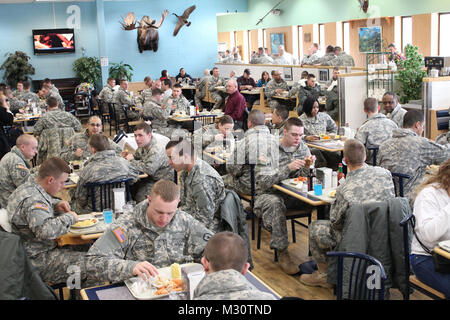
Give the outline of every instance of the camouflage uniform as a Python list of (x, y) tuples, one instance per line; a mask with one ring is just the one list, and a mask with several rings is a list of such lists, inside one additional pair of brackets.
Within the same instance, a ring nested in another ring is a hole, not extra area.
[(426, 138), (418, 136), (415, 132), (410, 129), (393, 129), (392, 138), (386, 141), (379, 147), (379, 151), (377, 157), (377, 165), (387, 169), (392, 172), (410, 175), (411, 179), (404, 179), (404, 196), (412, 200), (414, 196), (414, 188), (421, 183), (425, 175), (427, 165), (435, 164), (439, 164), (450, 158), (450, 149), (436, 143)]
[(152, 119), (151, 121), (153, 130), (158, 133), (169, 137), (171, 136), (172, 128), (169, 128), (167, 121), (170, 115), (171, 110), (169, 106), (164, 109), (161, 107), (161, 103), (158, 102), (153, 99), (149, 99), (151, 100), (145, 102), (143, 109), (143, 118), (151, 117)]
[(82, 128), (80, 121), (70, 113), (58, 109), (56, 110), (52, 110), (42, 115), (36, 123), (33, 131), (35, 136), (39, 136), (38, 149), (38, 165), (46, 159), (53, 156), (60, 156), (61, 151), (67, 143), (65, 142), (77, 132), (81, 132)]
[(18, 109), (24, 108), (27, 104), (27, 102), (19, 100), (18, 98), (14, 97), (9, 99), (10, 106), (10, 110), (13, 112), (17, 112), (20, 110)]
[(24, 101), (27, 102), (30, 100), (30, 102), (40, 103), (40, 101), (41, 101), (39, 97), (36, 93), (32, 92), (28, 89), (29, 90), (24, 90), (20, 96), (19, 99)]
[[(171, 106), (176, 105), (176, 107), (173, 111), (173, 113), (176, 113), (182, 111), (186, 113), (188, 115), (190, 115), (190, 104), (188, 100), (182, 95), (181, 94), (178, 98), (174, 98), (173, 96), (168, 97), (163, 100), (162, 104), (167, 106), (168, 109), (171, 110)], [(169, 99), (172, 100), (172, 104), (168, 105), (167, 103)]]
[(310, 55), (305, 55), (301, 63), (303, 65), (312, 65), (317, 64), (320, 58), (321, 58), (317, 52), (314, 53)]
[(24, 92), (22, 91), (14, 90), (12, 93), (13, 97), (15, 97), (15, 98), (19, 99), (20, 95)]
[[(114, 150), (105, 150), (94, 154), (84, 166), (83, 170), (80, 173), (76, 188), (70, 189), (70, 194), (72, 201), (72, 210), (80, 214), (85, 214), (93, 212), (91, 194), (87, 187), (84, 187), (86, 183), (110, 181), (128, 178), (133, 178), (130, 184), (136, 182), (139, 174), (138, 170), (125, 159), (117, 155)], [(100, 193), (97, 189), (95, 200), (97, 210), (100, 210)], [(112, 191), (110, 196), (113, 198)], [(106, 197), (103, 194), (103, 199)]]
[(147, 261), (157, 268), (167, 267), (174, 263), (181, 263), (199, 262), (207, 242), (213, 233), (190, 215), (178, 209), (175, 213), (170, 223), (165, 228), (159, 228), (150, 222), (147, 215), (148, 201), (147, 199), (136, 206), (132, 215), (123, 215), (107, 229), (103, 235), (93, 245), (87, 254), (87, 269), (90, 276), (101, 281), (120, 282), (132, 277), (133, 270), (139, 262)]
[[(115, 92), (113, 97), (113, 101), (115, 104), (115, 110), (116, 116), (120, 119), (124, 119), (125, 117), (124, 110), (123, 112), (122, 105), (134, 106), (134, 103), (130, 97), (129, 93), (126, 91), (121, 87), (119, 87), (119, 89)], [(127, 115), (128, 113), (128, 118), (130, 121), (134, 121), (139, 119), (139, 112), (131, 111), (133, 110), (128, 110)]]
[(277, 94), (274, 90), (281, 89), (284, 91), (289, 91), (289, 88), (287, 83), (286, 83), (282, 78), (278, 84), (273, 78), (272, 80), (270, 80), (266, 87), (265, 91), (265, 95), (267, 98), (267, 103), (271, 109), (272, 114), (274, 110), (279, 104), (282, 104), (282, 102), (272, 97)]
[[(53, 89), (52, 89), (49, 94), (45, 99), (49, 98), (47, 97), (52, 97), (56, 98), (58, 102), (58, 106), (60, 110), (64, 110), (65, 109), (65, 105), (63, 100), (61, 96), (59, 95), (59, 91), (54, 91)], [(53, 88), (55, 88), (57, 90), (56, 87), (53, 86)]]
[(324, 65), (328, 65), (328, 63), (332, 60), (336, 58), (336, 55), (333, 53), (326, 53), (324, 56), (319, 58), (315, 64)]
[(406, 110), (402, 108), (400, 104), (397, 104), (397, 105), (392, 112), (392, 113), (385, 114), (387, 118), (393, 121), (397, 124), (398, 128), (403, 128), (403, 118), (407, 111)]
[(343, 51), (341, 51), (340, 55), (337, 56), (333, 59), (327, 62), (323, 65), (338, 66), (355, 66), (355, 64), (354, 60), (352, 56), (348, 54)]
[[(225, 103), (225, 97), (226, 93), (216, 90), (217, 85), (218, 86), (226, 86), (226, 81), (224, 78), (220, 77), (217, 78), (213, 76), (209, 79), (208, 87), (211, 97), (215, 102), (213, 109), (224, 109)], [(219, 85), (217, 83), (220, 81)]]
[(55, 207), (60, 200), (52, 197), (34, 180), (30, 180), (17, 188), (11, 195), (8, 203), (7, 210), (12, 227), (13, 233), (18, 234), (23, 242), (25, 249), (27, 255), (38, 270), (42, 279), (53, 284), (65, 282), (69, 276), (66, 269), (73, 264), (80, 268), (81, 276), (81, 280), (86, 279), (85, 264), (85, 252), (76, 251), (76, 247), (58, 248), (56, 238), (65, 234), (69, 231), (70, 226), (75, 223), (75, 217), (67, 213), (60, 214), (55, 212)]
[(450, 140), (450, 131), (446, 133), (444, 133), (440, 135), (436, 138), (436, 143), (443, 145), (447, 145), (449, 148)]
[(305, 85), (305, 86), (300, 85), (296, 85), (290, 90), (289, 95), (289, 96), (293, 97), (294, 96), (298, 93), (298, 99), (297, 112), (299, 116), (302, 114), (303, 110), (303, 105), (307, 98), (310, 97), (317, 99), (321, 96), (325, 95), (324, 91), (322, 91), (321, 86), (316, 83), (315, 87), (311, 87), (306, 84)]
[(195, 219), (204, 224), (207, 228), (215, 233), (219, 230), (220, 220), (220, 208), (222, 203), (225, 198), (225, 189), (223, 180), (216, 170), (212, 168), (209, 164), (202, 160), (197, 158), (195, 162), (194, 166), (190, 172), (182, 171), (179, 178), (179, 182), (181, 191), (179, 209), (186, 212), (190, 213)]
[(1, 159), (0, 164), (0, 208), (6, 208), (8, 202), (8, 198), (15, 189), (27, 181), (28, 177), (30, 176), (30, 172), (31, 166), (29, 161), (25, 157), (18, 147), (14, 146), (9, 153), (8, 153)]
[(264, 53), (264, 54), (255, 56), (251, 59), (250, 64), (273, 64), (274, 62), (273, 58)]
[(286, 121), (285, 121), (278, 124), (273, 124), (271, 121), (268, 125), (267, 123), (267, 126), (270, 130), (272, 134), (276, 136), (277, 134), (280, 138), (281, 139), (283, 137), (284, 133), (283, 133)]
[[(356, 133), (355, 138), (365, 145), (366, 148), (373, 147), (379, 147), (382, 143), (386, 141), (392, 137), (392, 131), (398, 127), (392, 120), (387, 119), (385, 115), (381, 114), (375, 114), (368, 118), (361, 126)], [(367, 156), (366, 163), (372, 164), (373, 152), (366, 149), (366, 154)]]
[(233, 269), (227, 269), (208, 274), (203, 278), (194, 291), (194, 300), (275, 300), (274, 296), (268, 293), (260, 291), (255, 287), (239, 272)]
[(341, 241), (343, 228), (345, 223), (346, 213), (351, 204), (357, 204), (381, 201), (386, 201), (391, 198), (395, 197), (391, 173), (383, 168), (369, 166), (365, 163), (362, 167), (354, 171), (348, 172), (345, 182), (339, 185), (336, 191), (336, 198), (330, 209), (330, 220), (319, 220), (312, 222), (309, 228), (309, 243), (312, 256), (317, 263), (326, 263), (326, 252), (332, 250)]
[[(67, 162), (78, 160), (84, 160), (91, 157), (90, 147), (88, 143), (89, 137), (87, 128), (84, 132), (78, 133), (73, 136), (69, 139), (61, 152), (60, 157)], [(108, 138), (110, 145), (110, 150), (115, 150), (116, 154), (120, 155), (122, 151), (122, 148), (110, 139)], [(74, 152), (78, 149), (82, 149), (83, 153), (81, 157), (77, 157)]]
[(195, 99), (195, 103), (200, 108), (198, 109), (203, 110), (202, 101), (202, 99), (204, 99), (206, 95), (206, 88), (209, 84), (211, 82), (211, 78), (213, 78), (209, 75), (202, 77), (199, 81), (196, 86), (196, 91), (194, 101)]
[(146, 88), (148, 89), (144, 89), (141, 93), (136, 99), (136, 105), (139, 106), (144, 106), (152, 100), (152, 88)]
[(332, 81), (330, 85), (331, 86), (333, 86), (331, 90), (329, 86), (328, 90), (324, 90), (323, 93), (325, 94), (326, 98), (326, 102), (325, 109), (332, 119), (338, 121), (339, 115), (339, 93), (338, 89), (337, 80), (335, 85), (334, 86)]
[(292, 171), (287, 166), (296, 159), (303, 159), (311, 154), (309, 149), (302, 140), (296, 148), (291, 148), (284, 147), (280, 142), (279, 147), (279, 156), (278, 169), (272, 171), (272, 173), (262, 177), (265, 181), (267, 189), (262, 191), (265, 193), (255, 196), (254, 214), (263, 220), (264, 227), (272, 233), (272, 237), (270, 243), (270, 248), (284, 251), (289, 246), (288, 233), (286, 223), (286, 213), (287, 209), (313, 209), (305, 203), (293, 197), (273, 189), (271, 185), (279, 183), (283, 180), (300, 176), (306, 177), (309, 173), (308, 169), (304, 167), (298, 170)]
[(169, 165), (167, 156), (165, 152), (165, 148), (157, 143), (156, 139), (152, 137), (150, 143), (146, 146), (137, 149), (134, 155), (134, 159), (129, 162), (140, 172), (146, 173), (149, 177), (140, 180), (131, 187), (134, 194), (134, 198), (136, 202), (140, 202), (145, 199), (150, 192), (154, 184), (158, 181), (162, 179), (173, 181), (174, 179), (174, 169)]
[(98, 98), (105, 102), (113, 102), (114, 90), (108, 83), (106, 86), (104, 86), (100, 93), (99, 92)]
[(247, 130), (243, 139), (237, 142), (233, 152), (226, 164), (226, 169), (228, 174), (223, 177), (226, 188), (232, 189), (238, 193), (249, 195), (251, 194), (251, 185), (250, 168), (247, 164), (255, 164), (255, 189), (256, 194), (260, 194), (273, 185), (266, 179), (272, 175), (278, 168), (278, 160), (279, 140), (271, 134), (266, 125), (260, 125)]

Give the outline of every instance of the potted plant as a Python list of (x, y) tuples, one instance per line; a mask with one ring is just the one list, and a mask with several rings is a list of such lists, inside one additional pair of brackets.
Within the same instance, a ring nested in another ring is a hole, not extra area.
[(402, 94), (400, 98), (400, 103), (407, 103), (411, 100), (420, 100), (422, 92), (422, 80), (426, 75), (426, 71), (423, 70), (424, 64), (422, 55), (418, 53), (418, 47), (408, 44), (405, 48), (405, 60), (398, 60), (398, 75), (396, 78), (401, 84), (401, 90)]
[(75, 60), (73, 64), (73, 70), (75, 73), (77, 78), (79, 78), (81, 82), (84, 82), (92, 84), (98, 84), (100, 80), (102, 75), (101, 70), (100, 60), (96, 57), (82, 57)]
[(115, 79), (126, 79), (129, 81), (131, 81), (133, 74), (131, 71), (133, 71), (133, 68), (128, 64), (124, 64), (122, 60), (120, 63), (111, 63), (111, 66), (109, 70), (109, 76)]
[(16, 87), (18, 81), (26, 81), (30, 79), (29, 75), (35, 75), (35, 68), (27, 61), (31, 58), (27, 54), (21, 51), (17, 51), (14, 53), (8, 53), (4, 56), (8, 56), (4, 63), (1, 65), (0, 70), (5, 70), (3, 78), (7, 83), (11, 87)]

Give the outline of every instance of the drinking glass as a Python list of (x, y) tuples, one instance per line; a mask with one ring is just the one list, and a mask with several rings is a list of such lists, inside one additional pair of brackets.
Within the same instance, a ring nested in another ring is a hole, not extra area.
[(104, 220), (106, 224), (109, 224), (113, 222), (113, 210), (108, 208), (103, 210), (103, 214)]

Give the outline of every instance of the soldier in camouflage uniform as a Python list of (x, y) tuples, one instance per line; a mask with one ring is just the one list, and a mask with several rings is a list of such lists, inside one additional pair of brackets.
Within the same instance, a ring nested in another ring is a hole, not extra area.
[(10, 152), (3, 157), (0, 162), (0, 208), (6, 208), (7, 204), (8, 198), (14, 190), (25, 182), (26, 182), (30, 175), (31, 167), (30, 161), (37, 153), (37, 139), (30, 135), (22, 134), (16, 141), (16, 146), (13, 147)]
[(30, 89), (31, 85), (29, 81), (25, 81), (27, 82), (23, 82), (23, 85), (24, 89), (19, 98), (19, 99), (23, 101), (28, 102), (28, 101), (38, 103), (41, 101), (39, 97), (36, 93), (30, 91)]
[(306, 54), (301, 62), (301, 65), (312, 65), (317, 64), (320, 58), (319, 52), (319, 46), (317, 43), (313, 43), (309, 49), (307, 50), (307, 54)]
[(179, 181), (181, 192), (180, 201), (180, 210), (190, 213), (194, 218), (204, 224), (210, 231), (218, 232), (221, 220), (220, 213), (221, 204), (225, 198), (225, 191), (223, 179), (216, 170), (212, 168), (209, 164), (195, 156), (193, 143), (188, 140), (179, 140), (177, 141), (170, 141), (166, 146), (166, 153), (169, 160), (169, 164), (173, 167), (175, 171), (180, 172)]
[(231, 232), (220, 232), (211, 237), (207, 244), (201, 261), (203, 265), (206, 275), (197, 286), (194, 292), (194, 300), (274, 300), (274, 296), (268, 293), (262, 292), (252, 285), (244, 276), (250, 266), (247, 260), (247, 247), (245, 241), (238, 235)]
[[(93, 134), (97, 134), (102, 132), (102, 124), (101, 120), (98, 116), (94, 115), (89, 118), (87, 125), (87, 129), (83, 132), (78, 133), (71, 137), (66, 143), (61, 153), (61, 158), (67, 162), (78, 160), (85, 160), (91, 156), (90, 148), (88, 144), (88, 140)], [(109, 138), (110, 145), (109, 149), (114, 150), (119, 156), (122, 152), (122, 148)]]
[(10, 107), (11, 113), (12, 111), (15, 115), (18, 111), (19, 113), (19, 109), (23, 109), (27, 104), (27, 102), (19, 100), (19, 98), (14, 96), (10, 89), (8, 88), (6, 91), (6, 95), (9, 101)]
[(250, 64), (273, 64), (274, 62), (274, 60), (264, 52), (264, 48), (260, 47), (258, 49), (258, 53), (254, 56), (252, 58), (250, 62)]
[(346, 218), (346, 213), (351, 204), (384, 201), (395, 197), (394, 188), (391, 173), (383, 168), (369, 166), (363, 162), (366, 160), (364, 145), (355, 139), (350, 139), (346, 141), (344, 148), (344, 158), (348, 168), (348, 172), (345, 181), (339, 185), (336, 191), (336, 198), (330, 209), (330, 220), (319, 220), (312, 222), (308, 229), (309, 233), (309, 244), (312, 256), (318, 265), (318, 270), (312, 274), (302, 274), (299, 281), (310, 286), (319, 286), (329, 288), (333, 285), (326, 283), (326, 275), (327, 267), (326, 252), (331, 251), (338, 245), (342, 238), (342, 233)]
[(38, 165), (48, 157), (55, 156), (59, 156), (67, 140), (73, 136), (75, 132), (79, 132), (82, 130), (82, 126), (79, 120), (70, 113), (58, 109), (58, 101), (53, 97), (49, 97), (47, 101), (48, 107), (48, 112), (42, 115), (36, 123), (33, 132), (35, 136), (39, 136), (38, 155)]
[(289, 116), (289, 111), (286, 106), (280, 105), (276, 107), (272, 114), (272, 118), (270, 122), (267, 125), (271, 131), (272, 135), (279, 135), (281, 139), (282, 138), (284, 133), (283, 133), (286, 122)]
[(135, 125), (134, 134), (138, 148), (134, 154), (135, 155), (123, 153), (123, 156), (140, 172), (148, 174), (148, 178), (141, 179), (133, 185), (131, 189), (134, 200), (137, 202), (144, 200), (153, 186), (158, 180), (165, 179), (173, 181), (174, 179), (174, 172), (171, 166), (170, 166), (163, 146), (159, 145), (156, 140), (152, 136), (152, 127), (144, 122)]
[(318, 83), (316, 83), (316, 78), (314, 74), (310, 74), (307, 76), (307, 80), (304, 86), (301, 84), (296, 84), (289, 92), (289, 97), (294, 97), (298, 94), (298, 99), (297, 112), (299, 116), (303, 114), (303, 105), (307, 98), (311, 97), (317, 100), (320, 96), (324, 96), (325, 94)]
[(322, 90), (326, 98), (326, 103), (325, 108), (326, 112), (333, 120), (338, 121), (339, 119), (339, 99), (338, 82), (339, 68), (335, 67), (333, 70), (333, 74), (332, 78), (329, 83), (326, 90)]
[(65, 109), (65, 105), (63, 100), (62, 98), (57, 91), (51, 89), (54, 88), (57, 90), (55, 86), (51, 87), (50, 85), (43, 85), (41, 89), (41, 94), (42, 98), (46, 100), (47, 99), (50, 97), (54, 97), (58, 102), (58, 107), (60, 110), (64, 110)]
[(209, 69), (205, 69), (204, 74), (204, 75), (198, 82), (196, 86), (196, 91), (194, 99), (195, 100), (195, 104), (199, 106), (199, 110), (203, 110), (202, 99), (204, 99), (206, 95), (206, 88), (211, 80), (212, 77), (211, 77)]
[[(113, 100), (115, 104), (115, 109), (116, 117), (121, 119), (125, 119), (125, 114), (122, 108), (122, 105), (126, 105), (129, 107), (136, 105), (131, 98), (129, 92), (127, 91), (128, 87), (128, 80), (121, 80), (119, 89), (114, 93)], [(134, 121), (138, 120), (140, 116), (139, 112), (131, 111), (133, 110), (128, 110), (127, 114), (130, 121)]]
[(383, 96), (382, 100), (384, 107), (384, 113), (388, 119), (392, 120), (393, 121), (397, 124), (398, 128), (403, 128), (403, 119), (407, 111), (404, 109), (402, 107), (398, 102), (398, 96), (393, 92), (386, 92)]
[(188, 100), (182, 95), (182, 88), (180, 84), (175, 84), (173, 87), (172, 91), (172, 95), (164, 99), (162, 104), (166, 106), (166, 108), (168, 108), (174, 113), (184, 112), (186, 115), (190, 115), (190, 104)]
[(173, 129), (168, 126), (168, 119), (170, 116), (171, 109), (162, 104), (162, 92), (159, 88), (152, 89), (152, 94), (151, 98), (144, 103), (143, 110), (143, 119), (146, 120), (151, 119), (151, 124), (154, 132), (170, 137)]
[(195, 136), (194, 141), (197, 141), (197, 137), (201, 137), (202, 147), (204, 150), (208, 145), (212, 147), (218, 145), (222, 146), (224, 145), (231, 145), (232, 141), (234, 142), (234, 137), (233, 133), (234, 121), (229, 115), (225, 115), (218, 119), (220, 120), (216, 123), (204, 126), (196, 130), (194, 133)]
[(317, 65), (326, 65), (332, 60), (336, 58), (335, 51), (334, 47), (330, 45), (328, 46), (327, 46), (325, 55), (317, 60)]
[(273, 79), (269, 81), (267, 85), (265, 90), (265, 94), (267, 98), (267, 103), (271, 109), (272, 114), (274, 110), (278, 105), (285, 105), (285, 104), (284, 100), (279, 100), (272, 97), (275, 95), (279, 95), (284, 91), (289, 91), (289, 89), (288, 85), (281, 77), (281, 72), (277, 70), (275, 70), (273, 74)]
[[(355, 138), (365, 145), (368, 148), (379, 147), (384, 142), (392, 137), (392, 131), (398, 127), (392, 120), (387, 119), (385, 115), (378, 113), (379, 108), (378, 101), (374, 98), (367, 98), (364, 102), (364, 112), (368, 114), (368, 118), (356, 132)], [(365, 163), (373, 164), (373, 151), (366, 149), (367, 158)]]
[(15, 89), (12, 93), (13, 97), (17, 98), (18, 100), (20, 96), (23, 92), (23, 84), (20, 80), (18, 83), (17, 81), (16, 91)]
[(279, 150), (278, 168), (273, 170), (271, 173), (262, 177), (267, 188), (257, 195), (255, 200), (254, 209), (254, 214), (263, 220), (264, 227), (270, 231), (272, 235), (270, 243), (270, 248), (278, 251), (281, 269), (288, 274), (294, 274), (298, 272), (298, 263), (294, 263), (288, 252), (288, 248), (289, 242), (285, 216), (287, 209), (297, 209), (314, 210), (303, 202), (293, 197), (275, 190), (272, 185), (279, 183), (283, 180), (300, 176), (306, 177), (309, 171), (305, 164), (305, 160), (310, 160), (313, 164), (316, 158), (310, 154), (309, 149), (302, 140), (303, 130), (303, 123), (297, 118), (289, 118), (286, 123), (283, 137), (280, 141)]
[(146, 278), (150, 276), (156, 276), (156, 268), (168, 267), (173, 263), (181, 264), (200, 261), (205, 245), (213, 233), (190, 215), (178, 209), (179, 197), (179, 189), (173, 181), (162, 180), (155, 184), (148, 198), (136, 206), (132, 215), (123, 215), (107, 229), (103, 235), (93, 245), (87, 254), (87, 268), (90, 276), (101, 281), (120, 282), (135, 276)]
[(107, 84), (103, 87), (98, 96), (98, 99), (101, 100), (102, 104), (102, 109), (103, 107), (104, 112), (108, 112), (108, 105), (106, 104), (113, 102), (114, 92), (115, 83), (115, 79), (111, 77), (107, 79)]
[(26, 254), (45, 282), (55, 284), (68, 281), (68, 267), (75, 266), (79, 268), (82, 281), (86, 279), (85, 264), (85, 252), (81, 251), (79, 247), (70, 246), (62, 248), (58, 248), (56, 239), (68, 232), (71, 225), (75, 224), (78, 220), (78, 215), (70, 210), (70, 204), (54, 197), (62, 189), (70, 171), (69, 167), (62, 159), (49, 158), (40, 166), (38, 175), (35, 180), (31, 179), (17, 188), (10, 196), (7, 208), (8, 215), (12, 226), (12, 231), (20, 236), (25, 248)]
[(218, 91), (215, 87), (220, 86), (226, 87), (226, 82), (224, 78), (220, 77), (219, 70), (216, 66), (213, 69), (213, 74), (211, 78), (210, 77), (208, 85), (208, 89), (212, 98), (214, 99), (215, 103), (213, 109), (221, 109), (223, 110), (225, 106), (225, 99), (226, 93), (224, 92)]
[(450, 147), (450, 130), (449, 132), (440, 134), (436, 139), (436, 143), (443, 145), (447, 145), (445, 146)]
[(232, 189), (238, 193), (249, 195), (251, 194), (251, 185), (250, 168), (249, 164), (255, 164), (255, 184), (256, 194), (263, 192), (273, 185), (266, 182), (265, 176), (272, 174), (273, 170), (277, 170), (278, 160), (278, 148), (279, 142), (275, 136), (271, 135), (269, 128), (265, 124), (265, 118), (264, 113), (260, 110), (254, 109), (249, 113), (248, 124), (249, 130), (246, 131), (243, 139), (237, 142), (233, 152), (226, 164), (226, 169), (228, 173), (223, 178), (226, 188)]
[(439, 164), (450, 158), (450, 149), (421, 136), (424, 129), (424, 117), (422, 112), (417, 110), (411, 109), (405, 115), (403, 121), (403, 129), (393, 129), (392, 138), (386, 141), (379, 147), (379, 151), (377, 157), (377, 165), (387, 169), (392, 172), (406, 174), (412, 178), (404, 180), (404, 195), (410, 199), (410, 203), (413, 203), (415, 187), (421, 184), (426, 172), (426, 166), (433, 164)]
[(341, 47), (336, 46), (335, 49), (335, 53), (336, 57), (334, 59), (327, 62), (323, 65), (338, 66), (355, 66), (354, 60), (352, 56), (344, 52)]

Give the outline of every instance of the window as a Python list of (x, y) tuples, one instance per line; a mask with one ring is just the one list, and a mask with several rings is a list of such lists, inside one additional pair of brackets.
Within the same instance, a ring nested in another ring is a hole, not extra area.
[(267, 46), (267, 30), (265, 29), (263, 29), (263, 47), (266, 48)]
[(350, 54), (350, 22), (344, 22), (343, 25), (343, 50), (348, 54)]
[(401, 51), (403, 52), (405, 47), (409, 44), (412, 44), (412, 17), (408, 16), (410, 17), (402, 17), (402, 38)]
[(448, 34), (446, 33), (449, 29), (450, 31), (450, 13), (439, 14), (439, 50), (438, 54), (441, 56), (450, 56), (450, 43), (448, 40)]
[(321, 48), (321, 49), (325, 51), (326, 44), (325, 39), (325, 28), (324, 24), (319, 24), (319, 44)]
[(304, 54), (303, 51), (303, 30), (302, 26), (298, 26), (298, 41), (299, 55), (298, 53), (299, 61), (303, 60), (302, 59)]

